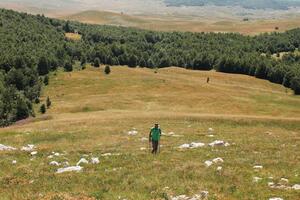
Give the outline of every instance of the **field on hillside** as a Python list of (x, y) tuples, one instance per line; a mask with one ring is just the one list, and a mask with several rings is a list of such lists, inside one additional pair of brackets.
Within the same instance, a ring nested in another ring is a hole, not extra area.
[[(300, 22), (299, 17), (294, 16), (277, 19), (250, 19), (250, 21), (243, 21), (241, 17), (225, 17), (222, 19), (212, 17), (214, 16), (209, 17), (183, 16), (177, 16), (169, 15), (171, 16), (141, 15), (143, 16), (135, 15), (131, 15), (119, 13), (99, 11), (85, 11), (60, 18), (67, 20), (81, 21), (79, 22), (94, 24), (111, 25), (140, 28), (145, 29), (159, 31), (179, 31), (202, 32), (238, 32), (247, 35), (253, 35), (261, 33), (278, 31), (279, 32), (283, 32), (300, 26)], [(278, 30), (275, 29), (277, 26)]]
[[(291, 90), (270, 82), (243, 75), (224, 74), (211, 71), (194, 71), (177, 68), (160, 69), (157, 73), (150, 69), (113, 66), (111, 75), (105, 75), (102, 68), (87, 66), (86, 70), (67, 73), (62, 71), (50, 75), (50, 85), (44, 88), (41, 100), (43, 104), (48, 95), (53, 103), (45, 115), (37, 114), (37, 118), (21, 121), (10, 127), (0, 129), (0, 144), (17, 148), (18, 149), (0, 151), (0, 199), (125, 199), (129, 200), (170, 199), (179, 195), (191, 196), (208, 193), (207, 199), (235, 200), (244, 199), (268, 199), (272, 197), (280, 197), (286, 200), (298, 200), (300, 195), (300, 190), (296, 190), (300, 183), (300, 97), (293, 95)], [(160, 154), (156, 156), (150, 154), (147, 139), (149, 130), (155, 122), (159, 122), (164, 133), (161, 140)], [(74, 166), (82, 158), (89, 160), (88, 164), (81, 163), (82, 168), (80, 172), (56, 173), (59, 168)], [(178, 148), (180, 145), (193, 143), (206, 145), (198, 148)], [(31, 150), (21, 152), (20, 148), (29, 144), (36, 146)], [(221, 157), (208, 168), (205, 162)], [(207, 145), (217, 140), (225, 141), (219, 145)], [(91, 158), (99, 158), (100, 163), (92, 164)], [(48, 164), (55, 160), (59, 166)], [(210, 84), (205, 82), (210, 76)]]

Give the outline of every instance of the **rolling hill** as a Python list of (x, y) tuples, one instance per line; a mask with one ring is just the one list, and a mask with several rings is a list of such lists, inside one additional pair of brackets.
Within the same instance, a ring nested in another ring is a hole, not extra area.
[[(34, 143), (36, 155), (20, 150), (0, 151), (1, 158), (0, 189), (1, 197), (5, 199), (26, 199), (30, 198), (49, 199), (131, 199), (161, 199), (183, 195), (192, 196), (202, 191), (209, 191), (208, 199), (267, 199), (274, 197), (295, 200), (299, 197), (299, 190), (273, 189), (267, 183), (272, 182), (277, 185), (283, 177), (289, 180), (285, 187), (290, 187), (300, 182), (298, 175), (300, 172), (297, 164), (300, 160), (298, 151), (299, 145), (300, 98), (281, 86), (247, 76), (226, 74), (216, 72), (194, 71), (177, 68), (160, 69), (157, 73), (150, 69), (135, 69), (117, 66), (111, 67), (112, 71), (110, 75), (105, 75), (102, 68), (95, 68), (88, 65), (85, 70), (66, 73), (60, 71), (50, 75), (50, 85), (44, 88), (41, 101), (50, 96), (52, 103), (47, 115), (39, 115), (34, 119), (28, 119), (8, 128), (0, 129), (1, 143), (18, 148)], [(149, 154), (147, 140), (149, 129), (155, 122), (159, 122), (164, 133), (162, 137), (160, 155), (154, 156)], [(59, 168), (63, 168), (66, 161), (70, 167), (76, 165), (80, 158), (85, 158), (90, 161), (91, 156), (100, 158), (100, 164), (80, 164), (82, 172), (56, 173)], [(204, 142), (206, 146), (193, 149), (179, 149), (180, 145), (192, 142)], [(206, 168), (204, 161), (220, 157), (225, 161)], [(216, 140), (227, 141), (231, 146), (213, 147), (206, 145)], [(257, 165), (264, 166), (260, 171), (252, 168)], [(49, 165), (52, 161), (58, 162), (61, 166)], [(129, 135), (131, 130), (135, 130), (137, 135)], [(255, 177), (261, 178), (260, 182), (254, 182)], [(210, 84), (206, 83), (206, 77), (210, 77)], [(217, 166), (222, 167), (221, 171), (216, 170)]]

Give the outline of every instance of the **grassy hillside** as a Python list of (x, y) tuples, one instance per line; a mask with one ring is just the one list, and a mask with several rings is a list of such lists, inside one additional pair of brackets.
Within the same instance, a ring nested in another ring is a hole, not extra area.
[[(183, 32), (187, 31), (192, 32), (237, 32), (246, 35), (256, 35), (261, 33), (272, 32), (276, 31), (281, 32), (295, 28), (300, 27), (299, 17), (293, 17), (274, 20), (272, 19), (266, 19), (243, 21), (239, 18), (235, 18), (215, 19), (214, 17), (208, 18), (187, 17), (165, 16), (137, 16), (118, 13), (101, 11), (95, 11), (91, 10), (61, 17), (63, 19), (68, 20), (72, 20), (86, 23), (95, 24), (110, 25), (132, 27), (158, 31), (179, 31)], [(280, 29), (275, 30), (275, 26)]]
[[(59, 72), (50, 76), (50, 85), (43, 89), (42, 102), (49, 96), (53, 104), (46, 115), (38, 115), (36, 119), (29, 119), (7, 128), (0, 129), (0, 140), (2, 144), (19, 148), (28, 144), (36, 145), (37, 154), (33, 156), (23, 151), (0, 151), (0, 195), (2, 199), (148, 199), (165, 199), (182, 194), (192, 196), (202, 191), (209, 191), (208, 199), (268, 199), (272, 197), (280, 197), (291, 200), (297, 200), (300, 194), (297, 190), (273, 189), (268, 186), (268, 182), (279, 183), (281, 178), (289, 179), (289, 183), (283, 183), (288, 187), (300, 183), (299, 153), (300, 115), (300, 98), (282, 86), (244, 75), (234, 75), (215, 72), (192, 71), (176, 68), (161, 69), (156, 73), (149, 69), (134, 69), (123, 67), (113, 67), (110, 75), (104, 75), (102, 67), (98, 69), (87, 66), (87, 70), (68, 73)], [(141, 139), (148, 136), (149, 129), (155, 122), (159, 122), (164, 133), (174, 132), (176, 136), (162, 136), (160, 155), (156, 157), (149, 154), (147, 141)], [(63, 162), (67, 160), (72, 167), (82, 158), (90, 159), (99, 156), (100, 164), (82, 164), (82, 171), (56, 174), (56, 170), (62, 166), (50, 166), (49, 161)], [(207, 146), (195, 149), (178, 149), (181, 144), (195, 142), (210, 143), (215, 140), (225, 140), (230, 146), (211, 147)], [(219, 157), (225, 162), (206, 167), (204, 162)], [(135, 128), (139, 133), (131, 137), (127, 133)], [(47, 158), (53, 151), (62, 154), (51, 158)], [(252, 169), (256, 165), (262, 165), (264, 169), (258, 170)], [(259, 177), (263, 179), (253, 183), (254, 177)], [(105, 153), (112, 153), (112, 156), (104, 156)], [(214, 128), (213, 132), (208, 132), (208, 128)], [(222, 170), (216, 171), (218, 166), (222, 166)], [(209, 75), (210, 83), (205, 82)], [(17, 163), (11, 164), (14, 159)]]

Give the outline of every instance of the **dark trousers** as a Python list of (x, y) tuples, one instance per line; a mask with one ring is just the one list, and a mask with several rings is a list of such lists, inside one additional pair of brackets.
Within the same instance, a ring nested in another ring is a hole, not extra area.
[(159, 141), (156, 141), (152, 140), (152, 154), (156, 154), (158, 150)]

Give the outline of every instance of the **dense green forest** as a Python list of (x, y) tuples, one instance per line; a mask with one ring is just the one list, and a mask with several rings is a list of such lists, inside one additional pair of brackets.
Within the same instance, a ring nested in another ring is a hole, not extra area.
[[(71, 71), (73, 61), (81, 61), (82, 65), (89, 63), (113, 65), (127, 65), (131, 67), (142, 67), (157, 68), (175, 66), (197, 70), (208, 70), (215, 69), (222, 72), (246, 74), (271, 81), (292, 88), (296, 94), (300, 94), (300, 56), (292, 53), (287, 54), (281, 59), (274, 59), (271, 55), (281, 52), (294, 52), (300, 45), (300, 28), (282, 33), (263, 34), (253, 37), (232, 33), (204, 33), (156, 32), (129, 28), (109, 26), (91, 25), (48, 18), (39, 15), (35, 16), (3, 9), (0, 9), (0, 125), (4, 126), (34, 114), (32, 103), (39, 102), (40, 92), (43, 84), (48, 84), (48, 73), (62, 67), (67, 71)], [(78, 41), (70, 40), (65, 38), (65, 32), (77, 32), (82, 35), (82, 39)]]
[(165, 0), (166, 4), (170, 6), (202, 6), (206, 5), (227, 6), (240, 6), (249, 9), (267, 9), (284, 10), (288, 9), (290, 7), (296, 6), (300, 6), (300, 1), (298, 0)]

